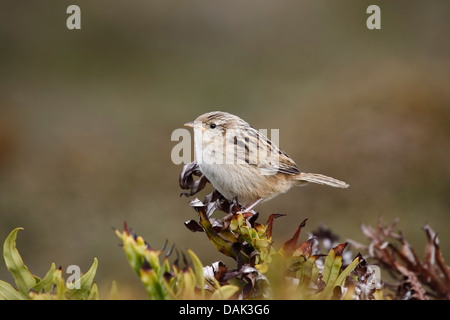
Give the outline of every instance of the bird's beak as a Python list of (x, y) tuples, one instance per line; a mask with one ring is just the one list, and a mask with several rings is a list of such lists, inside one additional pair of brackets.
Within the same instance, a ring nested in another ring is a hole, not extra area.
[(203, 126), (202, 126), (199, 124), (196, 125), (195, 122), (187, 122), (189, 123), (185, 123), (184, 126), (194, 128), (199, 128), (199, 126), (202, 131), (206, 131), (207, 129)]

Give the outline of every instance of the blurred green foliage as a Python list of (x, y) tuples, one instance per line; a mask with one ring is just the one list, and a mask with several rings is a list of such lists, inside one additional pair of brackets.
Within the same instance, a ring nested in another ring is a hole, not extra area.
[[(0, 238), (4, 238), (19, 224), (28, 230), (20, 240), (21, 251), (31, 269), (43, 275), (53, 259), (59, 265), (76, 264), (87, 270), (92, 262), (89, 257), (97, 256), (102, 263), (97, 274), (99, 284), (108, 286), (114, 278), (121, 283), (121, 292), (128, 292), (131, 299), (147, 297), (138, 279), (127, 273), (116, 274), (126, 266), (120, 250), (108, 245), (113, 237), (107, 226), (118, 226), (125, 220), (140, 227), (149, 243), (159, 243), (167, 238), (180, 246), (186, 243), (208, 264), (216, 252), (204, 239), (190, 237), (182, 222), (192, 217), (183, 198), (178, 198), (177, 178), (181, 167), (171, 163), (170, 152), (175, 143), (170, 141), (171, 132), (204, 112), (219, 109), (239, 115), (257, 128), (280, 128), (280, 145), (297, 163), (301, 170), (326, 174), (350, 182), (351, 188), (346, 191), (314, 186), (293, 190), (257, 208), (263, 216), (277, 211), (288, 214), (274, 232), (281, 237), (297, 219), (309, 218), (311, 228), (325, 222), (343, 237), (359, 239), (359, 223), (373, 224), (380, 214), (389, 221), (399, 216), (405, 234), (414, 246), (422, 240), (421, 227), (426, 222), (435, 227), (443, 243), (450, 243), (448, 211), (450, 182), (450, 84), (449, 1), (377, 1), (382, 11), (382, 29), (369, 31), (365, 25), (368, 1), (307, 1), (281, 2), (266, 0), (255, 3), (248, 1), (97, 1), (78, 0), (82, 15), (82, 30), (69, 31), (66, 27), (66, 2), (45, 0), (41, 1), (3, 1), (0, 6)], [(0, 265), (0, 279), (11, 277), (6, 268)], [(443, 246), (444, 255), (450, 255), (450, 248)]]
[(55, 265), (53, 262), (50, 269), (42, 279), (32, 274), (24, 263), (16, 247), (16, 239), (18, 231), (23, 228), (15, 228), (6, 239), (3, 246), (3, 256), (6, 266), (13, 276), (17, 288), (0, 279), (0, 300), (61, 300), (65, 299), (82, 300), (95, 300), (99, 299), (97, 285), (93, 282), (98, 264), (97, 258), (94, 262), (88, 272), (73, 281), (69, 283), (62, 278), (62, 272), (61, 268), (56, 269)]
[(206, 299), (229, 299), (237, 294), (239, 287), (232, 285), (221, 285), (214, 277), (210, 278), (211, 283), (207, 284), (203, 270), (203, 265), (196, 254), (192, 251), (188, 250), (192, 263), (182, 268), (178, 263), (178, 259), (174, 264), (170, 264), (168, 255), (162, 258), (163, 250), (155, 250), (150, 247), (141, 236), (134, 235), (126, 226), (123, 231), (116, 230), (117, 236), (122, 240), (125, 253), (130, 265), (138, 275), (141, 281), (144, 285), (149, 298), (153, 300), (174, 300), (187, 299), (191, 300)]

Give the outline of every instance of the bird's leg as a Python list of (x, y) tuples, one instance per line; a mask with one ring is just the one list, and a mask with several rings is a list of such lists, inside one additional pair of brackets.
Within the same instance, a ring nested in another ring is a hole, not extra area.
[(251, 212), (255, 206), (262, 202), (265, 199), (261, 198), (259, 199), (252, 204), (248, 207), (246, 208), (239, 205), (237, 201), (237, 197), (235, 197), (232, 202), (232, 204), (230, 208), (230, 213), (226, 216), (224, 217), (224, 221), (229, 219), (234, 215), (236, 214), (251, 213)]
[(244, 208), (240, 211), (242, 212), (249, 212), (257, 205), (263, 201), (263, 198), (259, 198), (259, 199), (249, 206), (250, 207)]

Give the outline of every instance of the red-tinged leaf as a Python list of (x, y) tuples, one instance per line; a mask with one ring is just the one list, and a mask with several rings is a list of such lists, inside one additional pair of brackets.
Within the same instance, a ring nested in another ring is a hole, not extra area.
[(311, 254), (314, 243), (316, 239), (317, 238), (313, 237), (299, 245), (295, 251), (294, 250), (293, 256), (298, 256), (302, 255), (303, 256), (307, 259)]
[(287, 241), (283, 244), (282, 249), (284, 251), (289, 255), (294, 251), (297, 244), (300, 233), (302, 228), (305, 226), (306, 222), (309, 219), (304, 219), (297, 229), (294, 235), (291, 239)]
[(275, 219), (283, 216), (287, 216), (284, 214), (271, 214), (268, 219), (266, 225), (266, 236), (269, 238), (273, 237), (272, 236), (273, 223)]
[(342, 254), (345, 248), (347, 247), (348, 243), (349, 242), (345, 242), (345, 243), (337, 245), (337, 246), (332, 249), (334, 252), (336, 257), (337, 256), (342, 256)]
[(248, 222), (251, 226), (253, 229), (255, 225), (255, 222), (257, 219), (259, 215), (259, 213), (257, 212), (244, 212), (243, 215), (244, 217)]
[(125, 234), (130, 234), (130, 232), (126, 221), (124, 221), (123, 226), (123, 232), (127, 233)]
[(254, 215), (252, 212), (243, 212), (242, 214), (244, 218), (244, 219), (248, 220), (250, 218)]

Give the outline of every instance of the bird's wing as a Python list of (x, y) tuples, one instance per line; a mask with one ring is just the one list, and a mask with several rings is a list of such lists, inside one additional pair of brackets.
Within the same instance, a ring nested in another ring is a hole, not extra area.
[(277, 149), (272, 151), (271, 155), (266, 158), (262, 158), (262, 160), (258, 163), (257, 167), (262, 174), (268, 174), (281, 173), (291, 175), (295, 175), (300, 173), (295, 162), (283, 151), (277, 147), (275, 148)]
[(278, 173), (282, 173), (291, 175), (295, 175), (300, 173), (295, 162), (282, 150), (274, 143), (260, 132), (253, 128), (250, 128), (253, 130), (248, 130), (242, 135), (235, 135), (227, 146), (232, 146), (232, 149), (227, 150), (227, 153), (234, 152), (237, 163), (243, 164), (245, 163), (249, 165), (254, 166), (259, 169), (261, 174), (268, 175)]

